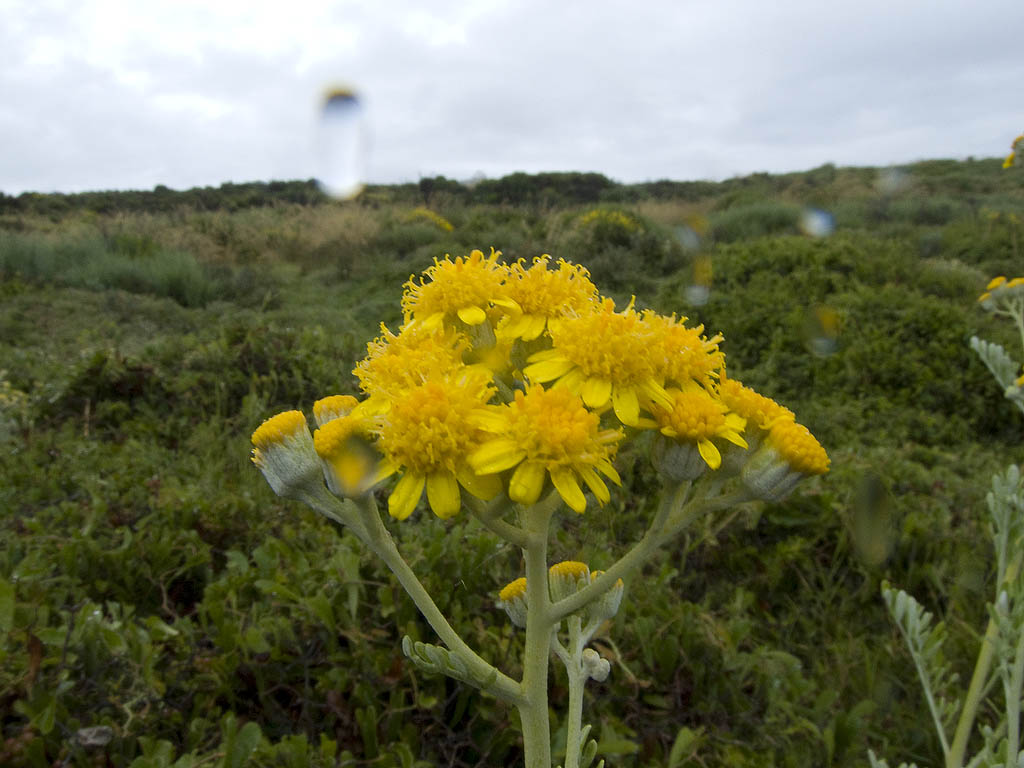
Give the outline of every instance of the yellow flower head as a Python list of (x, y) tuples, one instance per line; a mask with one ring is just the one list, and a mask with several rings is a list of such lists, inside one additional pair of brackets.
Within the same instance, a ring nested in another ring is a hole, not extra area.
[(1007, 311), (1015, 313), (1020, 311), (1019, 307), (1024, 299), (1024, 277), (1016, 277), (1007, 281), (1006, 276), (999, 276), (991, 280), (986, 287), (986, 291), (977, 300), (986, 311)]
[(425, 485), (430, 506), (439, 517), (448, 518), (457, 513), (461, 504), (459, 484), (478, 497), (491, 498), (501, 490), (497, 478), (479, 478), (467, 465), (466, 458), (479, 444), (484, 435), (479, 426), (487, 414), (485, 405), (495, 391), (479, 369), (466, 368), (456, 375), (428, 380), (395, 395), (387, 411), (379, 416), (378, 447), (385, 457), (381, 476), (403, 469), (403, 474), (389, 497), (389, 513), (399, 519), (405, 519), (415, 509)]
[(355, 397), (348, 395), (336, 395), (323, 398), (315, 402), (313, 406), (314, 417), (318, 426), (322, 426), (332, 420), (346, 416), (358, 405), (358, 401)]
[(657, 343), (658, 330), (646, 323), (631, 305), (622, 312), (615, 312), (613, 300), (606, 298), (596, 311), (584, 312), (564, 318), (549, 330), (554, 348), (531, 356), (524, 373), (532, 382), (543, 383), (554, 381), (580, 395), (588, 406), (595, 409), (603, 409), (611, 402), (616, 415), (623, 424), (634, 426), (638, 424), (641, 404), (645, 407), (651, 402), (660, 402), (667, 407), (670, 402), (657, 376), (658, 370), (651, 348)]
[(736, 380), (727, 378), (723, 369), (718, 389), (720, 398), (730, 411), (740, 416), (752, 425), (763, 430), (769, 429), (771, 425), (780, 420), (787, 420), (791, 421), (795, 419), (793, 412), (769, 398), (760, 394)]
[(584, 311), (598, 300), (597, 287), (590, 281), (588, 270), (560, 259), (557, 269), (549, 269), (550, 256), (544, 255), (537, 258), (529, 269), (525, 269), (520, 261), (511, 265), (505, 287), (507, 297), (516, 303), (518, 310), (513, 310), (506, 321), (499, 327), (499, 333), (506, 338), (521, 338), (527, 342), (541, 335), (551, 320), (573, 313)]
[(746, 449), (747, 444), (740, 434), (745, 425), (745, 419), (735, 413), (730, 413), (726, 405), (703, 389), (694, 385), (684, 390), (670, 388), (668, 392), (672, 399), (672, 408), (666, 409), (656, 406), (654, 410), (654, 416), (662, 434), (678, 442), (695, 444), (701, 456), (711, 469), (719, 469), (722, 459), (718, 447), (712, 442), (712, 438), (720, 438)]
[(353, 496), (365, 493), (383, 478), (379, 472), (380, 457), (372, 445), (372, 424), (356, 412), (351, 412), (324, 422), (314, 433), (313, 438), (315, 451), (323, 461), (328, 486), (332, 492), (342, 496)]
[(492, 409), (484, 429), (493, 436), (481, 445), (470, 457), (470, 464), (478, 475), (491, 475), (516, 467), (509, 481), (509, 498), (523, 504), (533, 504), (539, 499), (548, 475), (561, 498), (578, 513), (585, 512), (586, 500), (580, 485), (581, 479), (601, 503), (608, 501), (611, 494), (598, 472), (618, 484), (622, 483), (611, 462), (622, 433), (618, 430), (601, 430), (599, 417), (585, 407), (577, 395), (564, 388), (546, 390), (535, 384), (525, 392), (517, 391), (513, 403)]
[(828, 473), (830, 461), (823, 447), (805, 426), (789, 420), (779, 420), (774, 423), (770, 430), (767, 442), (789, 466), (792, 471), (804, 475), (816, 475)]
[(476, 326), (485, 322), (492, 303), (508, 303), (503, 294), (502, 284), (507, 273), (507, 267), (498, 261), (499, 253), (492, 248), (490, 256), (485, 257), (481, 251), (475, 250), (467, 257), (457, 257), (453, 262), (448, 254), (442, 262), (435, 259), (434, 265), (425, 271), (430, 282), (409, 280), (405, 285), (402, 306), (406, 322), (415, 319), (432, 328), (457, 319), (469, 326)]
[(704, 385), (717, 376), (724, 363), (724, 356), (718, 346), (722, 339), (721, 334), (708, 339), (702, 336), (704, 328), (700, 325), (694, 328), (687, 327), (683, 324), (686, 318), (677, 319), (673, 316), (663, 316), (648, 310), (643, 313), (644, 322), (654, 329), (655, 343), (649, 353), (658, 361), (660, 377), (681, 387), (693, 381)]
[(512, 621), (516, 626), (525, 627), (527, 622), (527, 608), (526, 589), (527, 581), (525, 577), (521, 577), (506, 585), (499, 593), (498, 607), (506, 611)]
[(361, 389), (370, 396), (388, 396), (422, 383), (429, 378), (447, 375), (462, 367), (463, 355), (470, 345), (465, 337), (453, 331), (439, 328), (428, 328), (422, 324), (413, 323), (404, 326), (397, 335), (390, 332), (386, 326), (381, 325), (381, 336), (367, 345), (368, 355), (357, 364), (353, 372), (360, 382)]
[(589, 584), (591, 580), (590, 568), (584, 563), (576, 561), (562, 561), (549, 567), (549, 594), (554, 602), (573, 594)]
[(276, 415), (264, 421), (252, 434), (252, 461), (260, 469), (268, 483), (277, 495), (288, 498), (301, 498), (303, 493), (322, 483), (322, 474), (305, 417), (300, 411), (290, 410)]

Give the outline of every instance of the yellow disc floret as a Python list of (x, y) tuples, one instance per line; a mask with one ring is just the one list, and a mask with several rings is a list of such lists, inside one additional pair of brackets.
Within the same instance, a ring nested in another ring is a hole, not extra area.
[(368, 344), (366, 357), (357, 364), (353, 372), (359, 380), (361, 389), (372, 397), (387, 397), (422, 383), (429, 378), (449, 375), (463, 366), (463, 354), (470, 347), (465, 337), (453, 331), (426, 327), (422, 324), (414, 323), (403, 327), (397, 335), (381, 324), (381, 336)]
[(461, 504), (459, 482), (474, 494), (489, 498), (499, 491), (497, 481), (477, 478), (466, 464), (466, 457), (477, 447), (484, 436), (478, 425), (487, 413), (484, 406), (494, 391), (488, 380), (475, 369), (466, 368), (460, 375), (428, 380), (396, 395), (391, 401), (388, 410), (380, 416), (378, 449), (383, 453), (389, 468), (404, 468), (404, 473), (389, 497), (389, 512), (396, 517), (403, 520), (415, 509), (425, 485), (430, 506), (439, 517), (446, 518), (456, 514)]
[(737, 414), (745, 419), (754, 426), (764, 430), (769, 429), (776, 421), (783, 420), (791, 421), (795, 419), (793, 412), (769, 398), (760, 394), (736, 380), (727, 378), (723, 371), (718, 389), (719, 395), (730, 411)]
[(550, 330), (554, 348), (531, 356), (524, 373), (530, 380), (540, 383), (555, 381), (580, 395), (589, 407), (602, 410), (611, 401), (616, 415), (624, 425), (636, 425), (639, 421), (640, 406), (653, 402), (669, 403), (657, 375), (657, 368), (650, 350), (657, 338), (657, 329), (650, 327), (630, 305), (622, 312), (615, 312), (613, 300), (606, 298), (598, 310), (566, 317)]
[(830, 461), (823, 447), (805, 426), (789, 420), (779, 420), (771, 428), (767, 442), (790, 467), (792, 471), (806, 475), (818, 475), (828, 473)]
[(401, 303), (406, 322), (415, 319), (431, 327), (457, 319), (470, 326), (480, 325), (486, 321), (488, 311), (493, 303), (507, 302), (503, 295), (502, 284), (507, 273), (507, 266), (498, 262), (499, 253), (492, 248), (490, 256), (485, 257), (481, 251), (475, 250), (467, 257), (457, 257), (453, 262), (448, 254), (443, 261), (435, 260), (434, 265), (425, 271), (430, 282), (408, 280)]
[(335, 395), (323, 398), (315, 402), (313, 406), (314, 417), (318, 426), (322, 426), (329, 421), (343, 417), (350, 413), (358, 405), (358, 401), (355, 397), (348, 395)]
[(538, 501), (548, 474), (559, 494), (571, 508), (582, 513), (587, 503), (579, 483), (581, 479), (590, 488), (601, 503), (608, 501), (610, 494), (598, 471), (618, 484), (620, 480), (611, 462), (616, 444), (623, 435), (619, 430), (601, 430), (599, 417), (585, 407), (578, 396), (563, 388), (547, 390), (535, 384), (525, 392), (516, 391), (513, 403), (493, 409), (483, 428), (493, 436), (470, 456), (470, 462), (477, 474), (492, 474), (516, 467), (509, 481), (509, 498), (524, 504), (532, 504)]
[(254, 446), (254, 453), (265, 450), (276, 444), (282, 443), (305, 430), (309, 430), (305, 417), (300, 411), (290, 410), (276, 415), (264, 421), (254, 432), (251, 439)]
[(537, 258), (529, 269), (525, 269), (521, 262), (511, 265), (505, 287), (506, 296), (516, 303), (516, 308), (510, 311), (508, 319), (500, 326), (499, 332), (503, 337), (533, 340), (542, 334), (550, 320), (583, 311), (598, 300), (598, 292), (585, 268), (559, 260), (557, 269), (549, 269), (550, 256), (544, 255)]
[(665, 316), (646, 310), (643, 314), (644, 322), (654, 329), (654, 344), (649, 352), (658, 367), (657, 373), (659, 377), (680, 386), (693, 382), (705, 384), (718, 376), (718, 371), (724, 366), (724, 355), (719, 349), (719, 344), (722, 340), (721, 334), (707, 340), (702, 334), (704, 329), (702, 325), (692, 328), (684, 326), (685, 317), (677, 320), (674, 316)]
[(669, 389), (668, 392), (672, 399), (671, 409), (654, 408), (654, 416), (662, 434), (677, 441), (695, 444), (702, 458), (713, 469), (718, 469), (722, 460), (718, 447), (712, 442), (712, 438), (721, 438), (746, 449), (747, 444), (740, 434), (745, 425), (745, 419), (735, 413), (731, 413), (724, 403), (699, 387), (693, 386), (685, 390)]
[(526, 592), (526, 585), (527, 581), (525, 577), (521, 577), (506, 585), (499, 593), (499, 599), (502, 601), (509, 601), (518, 598), (524, 597)]

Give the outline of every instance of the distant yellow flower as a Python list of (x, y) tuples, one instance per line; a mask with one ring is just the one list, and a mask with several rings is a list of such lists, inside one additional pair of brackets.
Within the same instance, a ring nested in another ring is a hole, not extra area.
[(537, 258), (529, 269), (525, 269), (520, 261), (511, 265), (504, 289), (508, 298), (515, 302), (516, 308), (511, 310), (508, 317), (499, 327), (499, 334), (506, 338), (521, 338), (525, 341), (530, 341), (540, 336), (551, 321), (569, 314), (584, 311), (598, 299), (598, 290), (589, 278), (589, 272), (584, 268), (559, 259), (557, 270), (549, 268), (550, 256), (544, 255)]
[(658, 330), (645, 322), (631, 305), (622, 312), (615, 312), (613, 300), (606, 298), (597, 310), (567, 317), (549, 329), (554, 348), (530, 356), (524, 373), (529, 380), (538, 383), (554, 382), (580, 395), (588, 407), (601, 410), (611, 403), (617, 417), (623, 424), (634, 426), (640, 422), (640, 408), (656, 401), (669, 408), (670, 401), (658, 377), (657, 362), (650, 349), (660, 340)]
[(461, 504), (460, 485), (474, 495), (487, 500), (500, 493), (500, 481), (494, 477), (482, 477), (469, 466), (466, 459), (486, 436), (479, 427), (488, 414), (485, 405), (495, 391), (478, 369), (465, 368), (459, 374), (429, 380), (394, 395), (387, 410), (378, 416), (378, 448), (384, 457), (379, 472), (381, 478), (395, 472), (403, 472), (389, 498), (389, 513), (400, 520), (408, 517), (415, 508), (425, 487), (430, 508), (441, 518), (449, 518), (459, 511)]
[(697, 385), (692, 385), (683, 390), (672, 388), (667, 390), (673, 401), (670, 410), (655, 406), (653, 410), (655, 420), (662, 434), (678, 442), (694, 444), (707, 465), (712, 469), (719, 469), (722, 461), (721, 454), (713, 439), (722, 439), (746, 449), (748, 445), (741, 435), (745, 422), (744, 418), (735, 413), (731, 413), (725, 404)]
[(468, 462), (478, 475), (491, 475), (515, 468), (509, 481), (508, 496), (514, 501), (528, 505), (537, 503), (549, 475), (556, 490), (569, 507), (580, 513), (585, 512), (586, 500), (580, 485), (581, 479), (602, 504), (607, 502), (611, 494), (598, 472), (620, 485), (620, 479), (611, 462), (622, 433), (618, 430), (600, 429), (600, 418), (584, 406), (578, 396), (566, 389), (546, 389), (534, 384), (526, 392), (516, 391), (514, 402), (492, 409), (483, 428), (491, 436), (473, 452)]
[(421, 206), (411, 210), (407, 216), (407, 220), (412, 221), (420, 220), (428, 222), (434, 225), (444, 232), (452, 232), (454, 228), (450, 221), (430, 209)]
[(443, 261), (435, 260), (434, 265), (425, 271), (429, 281), (416, 283), (411, 279), (406, 283), (402, 303), (405, 321), (416, 320), (431, 328), (457, 319), (469, 326), (482, 325), (487, 319), (487, 314), (492, 304), (514, 307), (503, 295), (502, 284), (508, 271), (506, 266), (498, 261), (500, 253), (492, 248), (490, 256), (485, 257), (481, 251), (475, 250), (467, 257), (457, 257), (453, 262), (447, 254)]

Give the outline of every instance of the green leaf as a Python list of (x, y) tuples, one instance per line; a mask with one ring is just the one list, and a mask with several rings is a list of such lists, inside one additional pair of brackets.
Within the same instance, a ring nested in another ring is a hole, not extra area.
[(703, 738), (703, 729), (694, 730), (684, 727), (679, 730), (669, 755), (668, 768), (680, 768), (688, 763), (694, 756)]

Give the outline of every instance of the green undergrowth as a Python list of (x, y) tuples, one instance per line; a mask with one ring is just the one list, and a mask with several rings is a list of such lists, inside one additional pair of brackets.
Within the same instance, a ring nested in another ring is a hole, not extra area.
[[(988, 476), (1020, 457), (1021, 420), (966, 347), (970, 335), (1010, 341), (973, 303), (989, 277), (1019, 265), (1012, 219), (975, 213), (945, 186), (895, 207), (860, 185), (833, 199), (839, 225), (833, 236), (813, 240), (792, 230), (793, 201), (743, 197), (708, 208), (709, 228), (697, 246), (673, 233), (694, 215), (691, 203), (676, 208), (600, 204), (541, 212), (509, 206), (455, 206), (437, 211), (454, 226), (450, 232), (400, 207), (333, 211), (339, 221), (304, 208), (25, 223), (0, 241), (0, 764), (18, 766), (473, 766), (522, 764), (514, 711), (448, 679), (424, 676), (401, 656), (400, 638), (435, 639), (387, 571), (331, 524), (273, 495), (248, 460), (250, 434), (263, 418), (284, 408), (308, 409), (322, 395), (355, 391), (351, 369), (382, 321), (397, 329), (401, 283), (436, 258), (494, 245), (512, 259), (548, 253), (591, 266), (596, 281), (618, 300), (681, 313), (723, 335), (730, 374), (791, 407), (829, 449), (833, 470), (780, 505), (750, 505), (717, 518), (651, 562), (628, 585), (623, 608), (596, 644), (613, 665), (609, 681), (586, 691), (601, 755), (614, 766), (863, 766), (868, 747), (897, 761), (940, 764), (940, 750), (878, 589), (885, 578), (913, 593), (940, 616), (955, 615), (948, 652), (965, 679), (991, 571), (982, 505)], [(411, 565), (473, 647), (514, 676), (522, 639), (494, 604), (497, 589), (522, 572), (516, 556), (468, 519), (440, 522), (421, 509), (406, 523), (388, 523)], [(561, 517), (551, 557), (582, 559), (599, 569), (641, 535), (655, 500), (656, 482), (640, 457), (626, 451), (617, 460), (625, 485), (605, 507)], [(706, 303), (692, 291), (697, 267), (709, 259), (713, 276)], [(551, 695), (557, 707), (569, 693), (557, 673)], [(839, 181), (809, 176), (804, 188), (817, 191)], [(873, 226), (870, 205), (891, 211)]]

